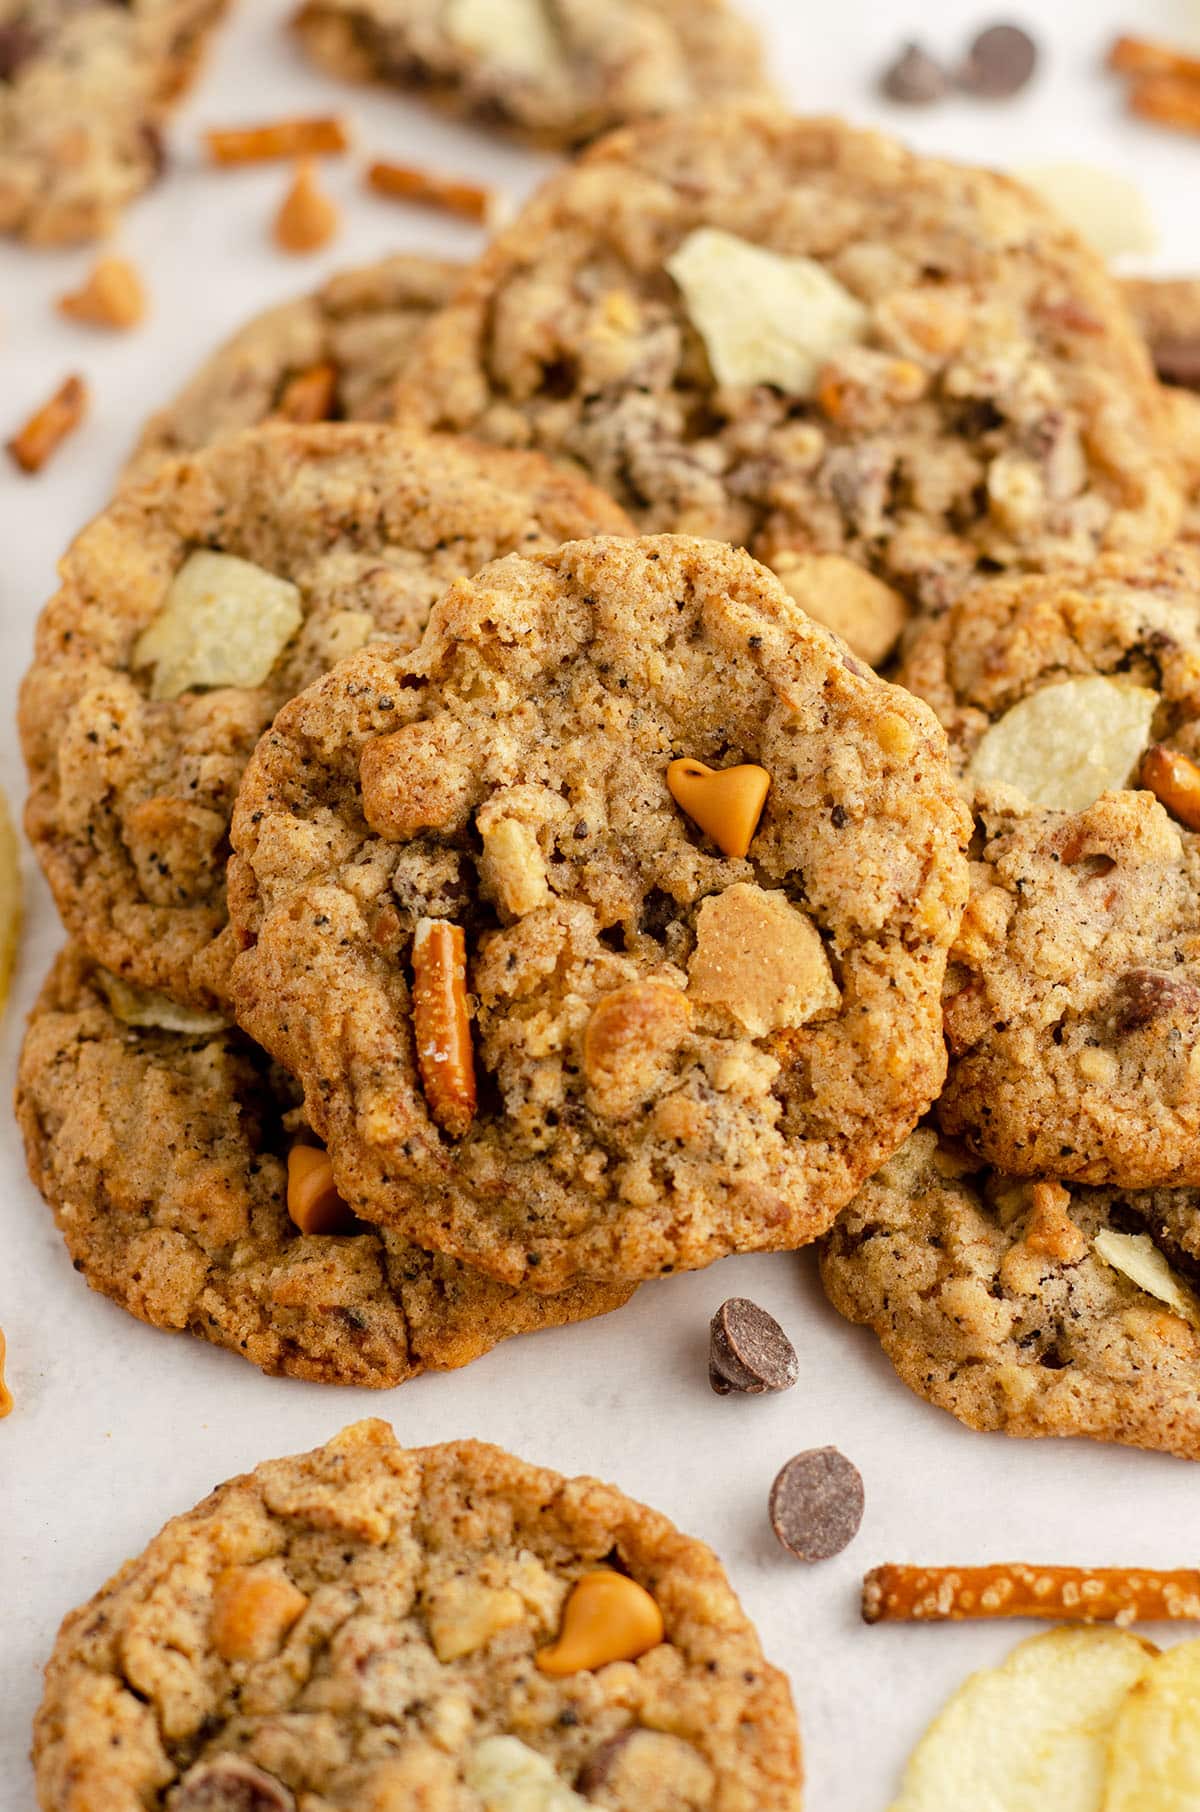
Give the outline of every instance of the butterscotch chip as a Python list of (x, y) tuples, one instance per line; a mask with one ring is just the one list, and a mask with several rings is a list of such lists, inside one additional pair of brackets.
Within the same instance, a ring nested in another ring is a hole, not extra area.
[(49, 1665), (33, 1742), (39, 1804), (47, 1812), (125, 1801), (193, 1812), (292, 1812), (311, 1803), (334, 1812), (392, 1812), (477, 1807), (492, 1812), (669, 1812), (725, 1804), (769, 1812), (797, 1812), (803, 1769), (789, 1683), (768, 1661), (714, 1554), (657, 1513), (593, 1478), (568, 1479), (471, 1440), (406, 1451), (383, 1421), (352, 1425), (316, 1452), (271, 1461), (226, 1483), (164, 1530), (64, 1626)]
[(19, 714), (32, 787), (27, 828), (65, 920), (107, 967), (140, 986), (170, 993), (185, 1005), (212, 1008), (221, 992), (228, 822), (244, 763), (281, 704), (376, 635), (413, 647), (435, 597), (455, 578), (502, 554), (626, 525), (615, 505), (579, 479), (557, 472), (539, 458), (398, 433), (380, 425), (277, 425), (222, 441), (158, 470), (156, 482), (125, 489), (65, 555), (59, 591), (42, 614)]
[[(351, 1207), (512, 1283), (559, 1290), (574, 1276), (629, 1278), (702, 1265), (729, 1250), (790, 1247), (812, 1237), (937, 1090), (945, 1063), (937, 1000), (943, 953), (957, 926), (965, 879), (959, 842), (964, 826), (927, 713), (852, 661), (749, 556), (711, 542), (669, 538), (576, 541), (550, 555), (500, 560), (442, 596), (417, 654), (371, 645), (282, 712), (242, 782), (230, 874), (238, 946), (231, 982), (239, 1018), (301, 1081)], [(724, 853), (678, 806), (668, 779), (679, 749), (723, 778), (745, 767), (771, 779), (748, 855)], [(475, 1110), (448, 1119), (436, 1079), (464, 1069), (467, 1038), (428, 1038), (419, 970), (425, 939), (453, 925), (463, 939)], [(382, 954), (373, 928), (383, 911), (399, 916), (394, 945)]]
[(127, 331), (141, 322), (146, 312), (146, 294), (139, 272), (129, 260), (106, 256), (98, 261), (79, 290), (63, 295), (58, 302), (59, 311), (69, 318), (91, 325)]
[(320, 185), (312, 161), (304, 161), (299, 166), (274, 222), (273, 232), (275, 241), (281, 249), (290, 253), (305, 254), (322, 248), (333, 238), (338, 228), (339, 218), (336, 206)]

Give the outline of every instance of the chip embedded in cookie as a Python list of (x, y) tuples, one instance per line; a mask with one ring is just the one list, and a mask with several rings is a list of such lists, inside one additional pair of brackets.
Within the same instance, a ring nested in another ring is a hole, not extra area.
[(930, 609), (943, 609), (984, 561), (1006, 568), (1043, 567), (1112, 549), (1158, 547), (1174, 534), (1182, 505), (1165, 409), (1145, 348), (1102, 262), (1034, 197), (995, 174), (916, 157), (885, 137), (742, 105), (705, 111), (616, 132), (545, 186), (488, 249), (419, 340), (400, 406), (413, 419), (543, 451), (585, 470), (623, 502), (640, 529), (716, 536), (746, 547), (785, 579), (798, 552), (851, 557), (885, 585), (882, 596), (838, 599), (837, 616), (853, 618), (873, 659), (882, 659), (897, 629), (898, 591)]
[(627, 1300), (628, 1287), (585, 1283), (556, 1297), (515, 1290), (356, 1220), (335, 1197), (315, 1219), (313, 1191), (297, 1192), (297, 1158), (321, 1159), (303, 1120), (299, 1091), (288, 1076), (219, 1015), (197, 1012), (123, 984), (70, 945), (54, 966), (31, 1018), (20, 1060), (16, 1106), (31, 1176), (51, 1207), (72, 1259), (90, 1286), (155, 1327), (186, 1331), (248, 1359), (263, 1371), (319, 1381), (387, 1389), (422, 1372), (461, 1367), (508, 1337), (605, 1313)]
[[(599, 1804), (619, 1812), (675, 1812), (684, 1807), (747, 1806), (758, 1812), (799, 1812), (802, 1768), (789, 1684), (768, 1661), (714, 1553), (651, 1510), (592, 1478), (568, 1479), (471, 1440), (405, 1451), (384, 1422), (352, 1425), (316, 1452), (269, 1462), (225, 1484), (166, 1529), (61, 1628), (34, 1734), (34, 1761), (43, 1812), (66, 1812), (84, 1802), (169, 1805), (173, 1812), (213, 1812), (218, 1806), (285, 1812), (310, 1803), (337, 1812), (413, 1807), (569, 1812)], [(581, 1591), (594, 1593), (589, 1643), (563, 1656), (562, 1629)], [(632, 1641), (629, 1600), (653, 1613)]]
[(1200, 1459), (1200, 1200), (1194, 1188), (1126, 1190), (1011, 1178), (986, 1167), (927, 1125), (868, 1183), (820, 1245), (820, 1269), (826, 1295), (848, 1320), (872, 1327), (899, 1376), (915, 1392), (973, 1428), (1024, 1436), (1083, 1436)]
[(938, 1120), (985, 1160), (1011, 1173), (1137, 1188), (1200, 1182), (1200, 558), (1183, 549), (1137, 560), (1110, 558), (1084, 571), (983, 582), (942, 618), (923, 624), (909, 643), (898, 677), (939, 712), (975, 812), (978, 830), (971, 899), (948, 968), (944, 1016), (952, 1060)]
[[(298, 1077), (343, 1192), (357, 1212), (515, 1283), (557, 1291), (575, 1276), (640, 1278), (705, 1264), (731, 1250), (792, 1247), (816, 1236), (937, 1093), (945, 1068), (938, 996), (965, 889), (964, 824), (937, 727), (923, 705), (877, 679), (800, 611), (765, 568), (720, 543), (665, 537), (578, 542), (534, 559), (512, 556), (449, 589), (414, 655), (369, 647), (286, 708), (260, 746), (239, 794), (229, 892), (240, 947), (231, 982), (239, 1021)], [(670, 783), (677, 763), (695, 770), (683, 791)]]
[(263, 426), (166, 464), (155, 478), (123, 492), (74, 543), (61, 566), (61, 588), (42, 613), (19, 711), (31, 787), (26, 827), (67, 926), (105, 966), (140, 986), (168, 992), (185, 1004), (212, 1007), (222, 995), (228, 822), (243, 765), (279, 707), (350, 652), (377, 637), (402, 648), (416, 643), (434, 599), (453, 580), (505, 552), (549, 548), (574, 535), (626, 532), (624, 515), (605, 495), (540, 458), (372, 425)]

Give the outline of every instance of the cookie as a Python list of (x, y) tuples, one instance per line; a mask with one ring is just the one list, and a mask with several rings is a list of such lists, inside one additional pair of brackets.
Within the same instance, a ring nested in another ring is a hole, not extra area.
[(166, 162), (161, 130), (171, 106), (191, 81), (210, 35), (226, 12), (228, 0), (133, 0), (132, 4), (96, 4), (91, 0), (5, 0), (0, 7), (0, 232), (14, 233), (37, 245), (61, 245), (101, 237), (113, 231), (125, 206), (158, 178)]
[(419, 92), (455, 112), (548, 146), (573, 147), (623, 123), (741, 95), (767, 94), (761, 47), (753, 27), (722, 0), (575, 0), (548, 10), (534, 0), (305, 0), (293, 22), (303, 47), (318, 65), (341, 78), (380, 81)]
[[(769, 1663), (714, 1553), (654, 1512), (593, 1478), (568, 1479), (472, 1440), (406, 1451), (383, 1421), (352, 1425), (315, 1452), (269, 1462), (218, 1487), (201, 1505), (172, 1521), (61, 1628), (35, 1727), (34, 1758), (42, 1812), (104, 1804), (168, 1805), (176, 1812), (251, 1806), (258, 1812), (427, 1808), (432, 1812), (517, 1812), (525, 1806), (658, 1812), (708, 1806), (799, 1812), (802, 1764), (789, 1685)], [(567, 1642), (582, 1593), (591, 1597), (591, 1632)]]
[(126, 470), (126, 478), (147, 478), (164, 458), (198, 450), (222, 436), (276, 418), (326, 419), (385, 420), (391, 413), (392, 390), (419, 327), (448, 300), (462, 271), (457, 264), (399, 253), (378, 263), (334, 275), (314, 294), (273, 308), (254, 318), (213, 354), (172, 401), (148, 420)]
[(1146, 340), (1165, 393), (1170, 416), (1171, 439), (1177, 455), (1185, 489), (1185, 508), (1180, 533), (1188, 541), (1200, 541), (1200, 394), (1200, 279), (1127, 279), (1121, 287)]
[(302, 1234), (287, 1212), (288, 1153), (305, 1135), (298, 1088), (233, 1026), (121, 985), (71, 945), (56, 962), (31, 1017), (20, 1061), (16, 1107), (31, 1175), (51, 1208), (73, 1261), (89, 1285), (152, 1326), (188, 1332), (242, 1355), (266, 1372), (385, 1389), (427, 1370), (458, 1368), (510, 1336), (607, 1312), (628, 1298), (629, 1289), (587, 1284), (557, 1297), (515, 1291), (364, 1225), (343, 1236)]
[(821, 1280), (834, 1307), (849, 1320), (872, 1327), (899, 1376), (913, 1391), (973, 1428), (1024, 1436), (1082, 1436), (1200, 1458), (1200, 1338), (1192, 1283), (1200, 1280), (1200, 1201), (1192, 1189), (1122, 1191), (1051, 1181), (1022, 1181), (988, 1169), (924, 1126), (865, 1188), (820, 1245)]
[(729, 1251), (792, 1247), (816, 1236), (938, 1092), (945, 1063), (937, 996), (965, 890), (964, 821), (931, 714), (861, 666), (744, 553), (717, 543), (668, 537), (578, 542), (537, 558), (510, 556), (448, 590), (413, 656), (375, 646), (350, 659), (281, 713), (246, 772), (235, 815), (229, 901), (240, 946), (230, 984), (239, 1022), (297, 1076), (345, 1197), (364, 1215), (513, 1283), (558, 1291), (577, 1276), (632, 1279), (706, 1264)]
[(534, 458), (367, 425), (263, 427), (168, 464), (155, 480), (125, 492), (77, 539), (61, 566), (61, 589), (42, 614), (19, 716), (31, 784), (26, 826), (68, 928), (105, 966), (128, 980), (207, 1007), (221, 995), (222, 954), (214, 943), (225, 922), (224, 873), (229, 816), (243, 765), (279, 706), (374, 634), (402, 648), (416, 643), (433, 599), (451, 580), (510, 550), (554, 546), (566, 537), (625, 528), (621, 511), (594, 489)]
[(941, 1126), (988, 1163), (1012, 1174), (1132, 1187), (1200, 1182), (1200, 835), (1178, 813), (1178, 803), (1143, 765), (1152, 745), (1200, 757), (1200, 558), (1181, 549), (1137, 561), (1111, 558), (1081, 572), (990, 581), (969, 592), (950, 613), (920, 626), (898, 668), (899, 679), (932, 705), (945, 726), (978, 823), (971, 898), (947, 972), (945, 1018), (952, 1063), (937, 1113)]
[(802, 552), (848, 555), (930, 610), (946, 606), (982, 561), (1003, 567), (1045, 567), (1114, 547), (1159, 546), (1173, 534), (1181, 504), (1162, 400), (1142, 342), (1101, 262), (1033, 197), (1000, 176), (917, 157), (887, 139), (828, 121), (795, 120), (762, 109), (728, 106), (614, 133), (545, 186), (472, 269), (453, 301), (420, 336), (399, 406), (413, 420), (465, 429), (502, 444), (536, 447), (585, 470), (623, 503), (641, 530), (711, 535), (745, 546), (788, 580)]

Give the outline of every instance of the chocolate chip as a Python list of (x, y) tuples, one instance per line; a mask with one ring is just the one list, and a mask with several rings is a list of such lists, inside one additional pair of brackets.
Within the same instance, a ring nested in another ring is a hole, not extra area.
[(897, 58), (882, 74), (879, 85), (883, 96), (900, 104), (919, 106), (932, 104), (944, 96), (949, 86), (947, 74), (940, 64), (915, 42), (906, 44)]
[(1200, 337), (1174, 336), (1162, 336), (1151, 341), (1151, 350), (1156, 370), (1160, 380), (1168, 384), (1191, 389), (1200, 389)]
[(295, 1812), (295, 1799), (289, 1789), (243, 1757), (226, 1753), (201, 1762), (191, 1769), (171, 1799), (171, 1812)]
[(713, 1390), (722, 1395), (735, 1390), (748, 1395), (788, 1389), (796, 1383), (799, 1371), (795, 1350), (774, 1317), (746, 1298), (732, 1298), (723, 1303), (711, 1320), (709, 1378)]
[(1191, 975), (1144, 968), (1129, 971), (1120, 977), (1113, 989), (1110, 1001), (1111, 1026), (1114, 1037), (1121, 1038), (1167, 1018), (1180, 1015), (1191, 1022), (1200, 1008), (1200, 989)]
[(600, 1744), (585, 1764), (576, 1783), (578, 1789), (582, 1794), (590, 1796), (596, 1789), (606, 1784), (622, 1751), (637, 1733), (638, 1726), (631, 1726)]
[(31, 26), (18, 20), (11, 24), (0, 26), (0, 81), (11, 81), (38, 50), (38, 40)]
[(842, 1551), (858, 1532), (864, 1510), (864, 1489), (858, 1469), (832, 1446), (796, 1454), (780, 1471), (771, 1487), (768, 1514), (774, 1531), (782, 1546), (796, 1558), (809, 1562), (827, 1559)]
[(961, 87), (981, 98), (1000, 99), (1013, 97), (1026, 86), (1035, 71), (1038, 55), (1036, 43), (1021, 27), (1008, 24), (997, 24), (983, 30), (972, 42), (958, 78)]

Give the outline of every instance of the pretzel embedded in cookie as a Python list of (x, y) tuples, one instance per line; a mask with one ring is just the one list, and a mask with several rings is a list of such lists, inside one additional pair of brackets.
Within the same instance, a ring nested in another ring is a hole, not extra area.
[(957, 1621), (973, 1619), (1029, 1617), (1059, 1621), (1111, 1622), (1122, 1626), (1141, 1621), (1200, 1620), (1200, 1569), (1089, 1568), (1066, 1566), (1038, 1567), (1022, 1563), (1002, 1563), (971, 1567), (925, 1567), (891, 1564), (874, 1568), (864, 1576), (862, 1595), (863, 1622)]

